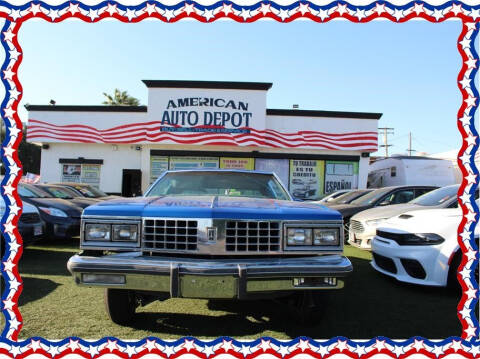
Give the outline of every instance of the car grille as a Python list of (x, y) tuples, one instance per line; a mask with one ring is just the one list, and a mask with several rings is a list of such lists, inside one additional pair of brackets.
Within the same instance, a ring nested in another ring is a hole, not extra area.
[(364, 232), (364, 228), (361, 222), (354, 220), (350, 220), (350, 229), (351, 229), (353, 233), (362, 233)]
[(143, 234), (143, 245), (144, 249), (153, 251), (172, 250), (197, 250), (197, 244), (198, 222), (189, 220), (175, 220), (153, 219), (147, 219), (144, 221)]
[(258, 252), (279, 251), (281, 238), (280, 231), (280, 223), (273, 221), (226, 221), (226, 252)]
[(40, 217), (38, 213), (23, 213), (20, 217), (20, 221), (23, 223), (36, 223), (40, 222)]

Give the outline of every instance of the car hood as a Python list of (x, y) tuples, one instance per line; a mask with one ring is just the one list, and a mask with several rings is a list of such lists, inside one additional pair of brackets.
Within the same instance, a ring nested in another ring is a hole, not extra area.
[(255, 219), (327, 220), (337, 221), (341, 220), (341, 216), (338, 212), (317, 204), (303, 202), (239, 197), (209, 196), (167, 197), (144, 197), (112, 200), (103, 202), (90, 206), (84, 210), (84, 216), (123, 216), (146, 217), (201, 218)]
[(352, 220), (363, 221), (378, 219), (383, 218), (390, 218), (401, 214), (408, 211), (416, 210), (431, 209), (431, 207), (422, 206), (408, 203), (398, 204), (385, 206), (381, 206), (368, 209), (360, 212), (356, 214), (352, 217)]
[(447, 238), (456, 238), (457, 229), (460, 223), (462, 216), (461, 208), (433, 209), (409, 211), (389, 219), (380, 226), (377, 230), (383, 230), (396, 233), (435, 233)]
[(334, 205), (336, 204), (328, 205), (328, 202), (326, 205), (330, 208), (338, 211), (342, 214), (343, 218), (348, 218), (360, 212), (370, 208), (373, 207), (370, 205), (364, 205), (362, 206), (358, 205), (346, 204)]
[(23, 198), (23, 202), (28, 202), (38, 207), (50, 207), (59, 209), (65, 212), (69, 215), (75, 217), (79, 217), (82, 212), (82, 208), (78, 206), (63, 199), (53, 198)]

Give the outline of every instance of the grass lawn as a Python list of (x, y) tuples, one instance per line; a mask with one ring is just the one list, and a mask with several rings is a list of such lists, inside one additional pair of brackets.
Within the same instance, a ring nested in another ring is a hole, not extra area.
[(78, 241), (62, 244), (54, 243), (32, 246), (25, 249), (20, 265), (24, 286), (20, 301), (20, 309), (24, 322), (20, 337), (25, 338), (36, 336), (53, 339), (75, 336), (90, 339), (111, 336), (127, 339), (138, 339), (148, 336), (156, 336), (164, 339), (185, 336), (208, 337), (229, 336), (237, 338), (253, 338), (264, 336), (286, 339), (303, 335), (315, 338), (329, 338), (340, 335), (353, 339), (371, 338), (380, 335), (392, 338), (406, 338), (417, 335), (433, 339), (461, 335), (461, 328), (455, 311), (460, 296), (442, 289), (406, 285), (375, 272), (370, 266), (371, 253), (347, 246), (345, 252), (353, 263), (354, 272), (346, 281), (345, 288), (327, 293), (327, 307), (323, 319), (315, 326), (307, 327), (294, 323), (284, 312), (285, 308), (274, 306), (268, 301), (237, 302), (182, 299), (172, 299), (162, 302), (155, 302), (137, 310), (136, 321), (132, 327), (122, 327), (110, 322), (104, 310), (102, 289), (76, 287), (66, 268), (66, 261), (77, 251)]

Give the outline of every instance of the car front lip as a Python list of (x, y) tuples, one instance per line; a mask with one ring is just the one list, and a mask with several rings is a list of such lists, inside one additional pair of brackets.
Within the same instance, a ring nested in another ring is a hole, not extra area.
[[(334, 285), (326, 285), (313, 288), (296, 287), (293, 283), (295, 278), (316, 278), (335, 279), (347, 276), (352, 270), (352, 265), (348, 258), (340, 255), (331, 255), (288, 258), (282, 257), (237, 259), (225, 258), (215, 260), (183, 257), (179, 258), (162, 256), (143, 256), (139, 251), (98, 257), (76, 255), (70, 258), (67, 267), (74, 277), (77, 284), (90, 286), (115, 287), (137, 290), (147, 290), (161, 292), (170, 292), (170, 297), (215, 298), (230, 298), (235, 297), (242, 298), (253, 292), (278, 291), (291, 291), (297, 289), (324, 289), (341, 288), (344, 283), (337, 279)], [(99, 283), (84, 283), (83, 274), (111, 274), (125, 276), (125, 283), (118, 285)]]

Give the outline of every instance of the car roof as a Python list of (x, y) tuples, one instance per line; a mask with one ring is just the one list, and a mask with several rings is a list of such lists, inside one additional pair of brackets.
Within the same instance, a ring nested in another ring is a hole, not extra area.
[(187, 169), (183, 170), (170, 170), (164, 171), (168, 173), (187, 172), (225, 172), (244, 173), (251, 173), (269, 175), (273, 175), (274, 173), (270, 171), (249, 170), (233, 169)]

